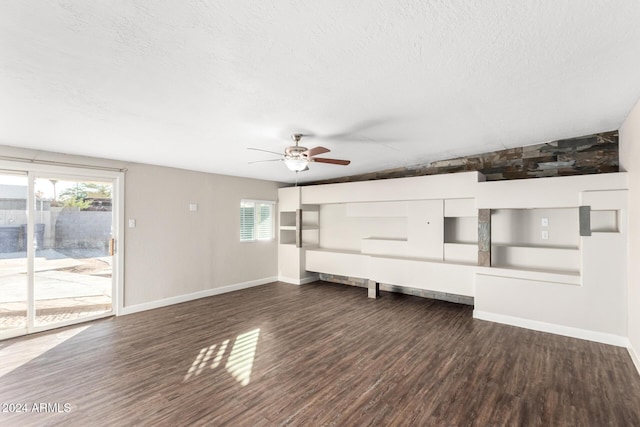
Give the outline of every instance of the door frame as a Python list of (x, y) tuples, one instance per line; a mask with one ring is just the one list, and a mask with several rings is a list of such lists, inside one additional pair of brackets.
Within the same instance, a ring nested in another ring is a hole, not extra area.
[(26, 173), (28, 181), (27, 210), (27, 242), (33, 242), (35, 231), (35, 192), (34, 185), (36, 177), (48, 177), (75, 180), (84, 180), (91, 179), (108, 181), (113, 183), (112, 204), (112, 220), (113, 236), (115, 240), (115, 253), (112, 260), (112, 311), (105, 313), (66, 321), (50, 325), (35, 326), (34, 274), (35, 247), (31, 244), (27, 245), (27, 322), (26, 327), (0, 332), (0, 340), (62, 327), (85, 322), (114, 315), (118, 316), (123, 312), (124, 256), (124, 184), (125, 174), (123, 170), (112, 168), (104, 168), (89, 166), (64, 166), (53, 164), (44, 164), (0, 159), (0, 171)]

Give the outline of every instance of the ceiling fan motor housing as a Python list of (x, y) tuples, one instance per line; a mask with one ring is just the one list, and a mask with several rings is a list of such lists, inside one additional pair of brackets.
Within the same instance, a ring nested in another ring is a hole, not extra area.
[(308, 150), (308, 148), (300, 146), (290, 146), (285, 149), (285, 157), (290, 158), (306, 158), (307, 156), (303, 154)]

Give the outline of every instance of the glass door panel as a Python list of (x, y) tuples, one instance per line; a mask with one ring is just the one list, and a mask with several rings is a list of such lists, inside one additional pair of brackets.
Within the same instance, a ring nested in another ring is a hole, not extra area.
[(35, 201), (33, 245), (35, 249), (34, 268), (35, 327), (42, 327), (113, 312), (112, 303), (112, 249), (113, 227), (112, 202), (113, 186), (111, 182), (60, 179), (55, 177), (35, 177)]
[(19, 331), (26, 332), (27, 324), (28, 279), (27, 270), (27, 249), (26, 242), (28, 186), (28, 179), (26, 174), (20, 175), (0, 172), (0, 337), (11, 335), (11, 332)]

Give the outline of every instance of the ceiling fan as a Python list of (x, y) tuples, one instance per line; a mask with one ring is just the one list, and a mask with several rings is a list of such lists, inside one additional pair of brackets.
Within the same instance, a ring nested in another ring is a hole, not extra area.
[(250, 164), (274, 161), (284, 161), (286, 166), (292, 171), (299, 172), (309, 170), (308, 165), (311, 162), (324, 163), (340, 165), (350, 165), (350, 160), (344, 160), (318, 157), (314, 157), (318, 155), (330, 152), (330, 150), (321, 146), (308, 149), (308, 148), (299, 145), (300, 140), (305, 135), (298, 133), (290, 135), (295, 142), (295, 145), (285, 148), (284, 154), (256, 148), (248, 148), (249, 150), (260, 151), (276, 154), (282, 158), (250, 162)]

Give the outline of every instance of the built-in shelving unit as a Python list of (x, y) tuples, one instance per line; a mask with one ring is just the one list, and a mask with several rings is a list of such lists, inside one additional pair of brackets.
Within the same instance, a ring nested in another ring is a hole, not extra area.
[(315, 205), (302, 205), (300, 201), (300, 187), (295, 187), (279, 189), (279, 254), (278, 263), (280, 280), (301, 284), (316, 277), (315, 275), (305, 270), (305, 250), (317, 248), (319, 243), (319, 207)]
[(296, 219), (297, 215), (297, 211), (280, 211), (279, 216), (280, 221), (279, 224), (279, 244), (284, 245), (296, 245), (298, 230), (297, 221)]
[[(432, 264), (448, 264), (475, 268), (478, 263), (478, 212), (475, 198), (350, 203), (329, 207), (325, 210), (329, 222), (336, 230), (329, 245), (320, 241), (320, 220), (323, 210), (319, 205), (300, 205), (300, 210), (281, 212), (281, 244), (296, 245), (308, 251), (303, 268), (310, 271), (360, 277), (357, 273), (373, 280), (383, 277), (399, 285), (412, 283), (418, 287), (422, 281), (434, 282), (433, 271), (448, 270), (447, 275), (435, 274), (443, 280), (454, 275), (453, 271)], [(483, 273), (504, 277), (528, 278), (552, 282), (575, 284), (580, 282), (581, 253), (577, 241), (577, 208), (550, 209), (497, 209), (492, 212), (493, 226), (491, 252), (491, 267), (482, 268)], [(605, 211), (597, 217), (598, 230), (614, 230), (617, 223), (615, 215)], [(432, 277), (414, 280), (409, 273), (399, 271), (407, 267), (417, 275), (429, 273)], [(541, 228), (549, 232), (546, 241), (540, 236)], [(390, 275), (384, 271), (393, 271), (397, 266), (400, 270)], [(472, 292), (469, 287), (462, 290), (466, 294)], [(295, 240), (296, 232), (300, 234), (299, 242)], [(548, 225), (541, 226), (543, 217)], [(345, 246), (358, 250), (344, 250)], [(380, 270), (379, 265), (385, 265), (385, 270)]]
[(556, 324), (564, 331), (593, 330), (599, 339), (606, 335), (620, 335), (625, 327), (625, 253), (627, 242), (627, 176), (623, 173), (494, 182), (484, 182), (483, 176), (476, 172), (371, 181), (318, 185), (280, 189), (280, 214), (279, 276), (282, 280), (298, 284), (313, 280), (312, 272), (366, 279), (370, 291), (380, 284), (421, 289), (431, 292), (474, 297), (474, 317), (513, 324), (554, 329)]
[[(328, 238), (319, 242), (319, 248), (306, 250), (306, 270), (329, 274), (363, 278), (395, 285), (434, 290), (471, 296), (473, 291), (472, 273), (477, 261), (477, 215), (474, 198), (447, 199), (435, 198), (430, 199), (371, 202), (359, 202), (321, 205), (319, 210), (324, 226), (330, 229), (323, 234)], [(445, 227), (450, 227), (449, 233), (455, 243), (448, 243), (445, 239)], [(452, 217), (445, 218), (445, 213)]]

